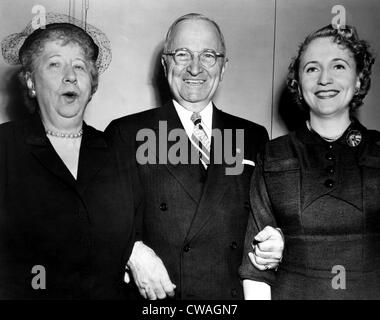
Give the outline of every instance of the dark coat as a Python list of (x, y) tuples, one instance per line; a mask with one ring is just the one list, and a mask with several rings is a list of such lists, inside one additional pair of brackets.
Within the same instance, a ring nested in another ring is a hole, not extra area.
[[(237, 270), (242, 258), (244, 237), (249, 211), (249, 184), (253, 166), (245, 165), (242, 173), (238, 175), (226, 175), (225, 170), (228, 166), (223, 160), (223, 164), (211, 164), (205, 174), (200, 164), (150, 164), (138, 165), (138, 172), (143, 185), (146, 202), (146, 206), (141, 237), (162, 259), (176, 288), (176, 298), (183, 299), (243, 299), (243, 294)], [(143, 142), (136, 142), (136, 133), (143, 128), (153, 130), (158, 140), (159, 121), (166, 121), (168, 131), (179, 128), (184, 129), (172, 103), (166, 106), (129, 116), (113, 121), (106, 131), (121, 146), (117, 149), (130, 149), (124, 145), (133, 144), (135, 151)], [(228, 129), (244, 129), (244, 158), (255, 161), (257, 153), (268, 139), (265, 128), (246, 120), (225, 113), (213, 107), (213, 128)], [(173, 146), (174, 142), (169, 142), (165, 152)], [(189, 141), (190, 150), (194, 148)], [(233, 145), (233, 153), (237, 146)], [(126, 158), (131, 156), (125, 153)]]
[[(23, 121), (7, 123), (0, 126), (0, 299), (38, 299), (117, 298), (123, 281), (124, 267), (130, 254), (134, 239), (134, 215), (140, 202), (132, 198), (131, 179), (127, 165), (119, 166), (115, 153), (105, 139), (103, 133), (89, 126), (84, 125), (79, 161), (78, 176), (76, 181), (55, 151), (45, 134), (40, 118), (36, 115)], [(42, 265), (46, 271), (46, 290), (34, 290), (30, 284), (35, 275), (31, 272), (34, 265)], [(134, 187), (135, 196), (138, 188)]]

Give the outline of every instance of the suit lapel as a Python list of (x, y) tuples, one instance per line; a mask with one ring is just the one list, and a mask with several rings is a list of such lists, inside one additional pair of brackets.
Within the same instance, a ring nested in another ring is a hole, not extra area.
[[(194, 174), (194, 170), (189, 169), (189, 165), (185, 164), (181, 164), (173, 165), (168, 160), (165, 166), (172, 176), (178, 181), (189, 196), (198, 204), (199, 196), (194, 186), (199, 180), (199, 176)], [(178, 115), (172, 102), (171, 102), (162, 107), (162, 112), (159, 113), (159, 117), (156, 119), (155, 124), (154, 131), (156, 132), (157, 142), (157, 147), (159, 144), (159, 121), (166, 121), (167, 131), (167, 135), (171, 130), (178, 129), (182, 129), (187, 139), (188, 144), (190, 148), (194, 148), (191, 144), (190, 140), (188, 139), (184, 128)], [(168, 141), (166, 150), (167, 154), (170, 149), (176, 142), (172, 141)], [(157, 148), (157, 162), (159, 159), (159, 148)]]
[(84, 123), (83, 130), (83, 136), (80, 151), (79, 161), (78, 168), (77, 187), (79, 192), (83, 193), (92, 180), (96, 175), (105, 165), (109, 159), (109, 150), (106, 142), (101, 132), (100, 132), (89, 126)]
[(24, 129), (25, 135), (25, 140), (27, 144), (31, 146), (31, 152), (44, 167), (64, 182), (72, 187), (75, 187), (75, 179), (67, 168), (54, 149), (49, 140), (46, 136), (44, 128), (40, 119), (39, 115), (33, 115), (28, 120), (25, 125)]
[[(222, 164), (214, 164), (212, 160), (208, 170), (208, 177), (205, 184), (204, 189), (197, 211), (194, 216), (189, 232), (186, 238), (187, 241), (190, 241), (199, 233), (209, 220), (219, 212), (218, 208), (224, 195), (230, 186), (229, 180), (226, 175), (224, 158)], [(222, 132), (226, 125), (223, 117), (223, 113), (214, 106), (213, 107), (213, 123), (212, 128), (221, 130)], [(212, 153), (215, 147), (213, 140), (212, 145)]]

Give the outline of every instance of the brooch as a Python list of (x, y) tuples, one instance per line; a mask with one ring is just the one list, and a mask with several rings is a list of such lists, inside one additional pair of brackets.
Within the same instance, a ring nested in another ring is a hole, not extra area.
[(346, 141), (349, 146), (351, 147), (355, 147), (359, 145), (361, 143), (362, 139), (362, 135), (360, 131), (356, 130), (350, 130), (347, 135), (346, 137)]

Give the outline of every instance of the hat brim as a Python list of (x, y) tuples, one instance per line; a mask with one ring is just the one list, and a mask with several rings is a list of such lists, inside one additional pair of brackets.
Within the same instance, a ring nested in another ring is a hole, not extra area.
[[(48, 12), (50, 13), (46, 13), (46, 25), (61, 23), (67, 23), (75, 25), (85, 31), (92, 39), (97, 46), (99, 50), (96, 64), (99, 74), (103, 73), (108, 67), (112, 59), (111, 46), (110, 42), (106, 35), (99, 29), (87, 23), (85, 23), (73, 17), (63, 14)], [(8, 64), (15, 65), (21, 64), (19, 57), (19, 51), (25, 41), (35, 30), (32, 25), (32, 20), (22, 32), (11, 34), (2, 40), (1, 45), (2, 52), (4, 59)]]

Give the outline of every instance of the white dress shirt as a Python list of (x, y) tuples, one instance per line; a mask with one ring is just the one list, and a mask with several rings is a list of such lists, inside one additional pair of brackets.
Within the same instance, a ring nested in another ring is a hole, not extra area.
[[(194, 124), (191, 118), (193, 112), (188, 110), (183, 107), (177, 102), (173, 99), (173, 103), (178, 115), (185, 130), (190, 140), (193, 144), (191, 137), (193, 133), (194, 128)], [(209, 139), (211, 140), (212, 128), (212, 124), (213, 106), (211, 100), (208, 105), (199, 113), (201, 117), (201, 124)]]

